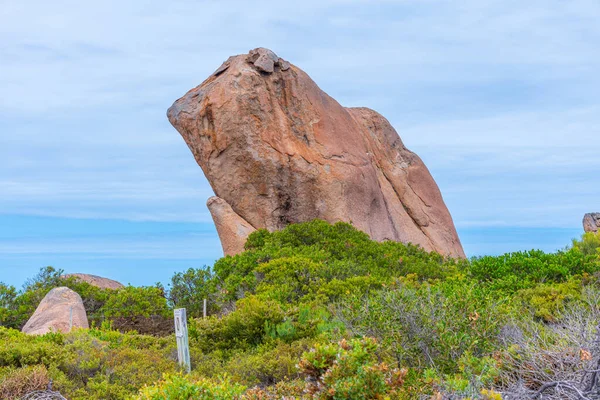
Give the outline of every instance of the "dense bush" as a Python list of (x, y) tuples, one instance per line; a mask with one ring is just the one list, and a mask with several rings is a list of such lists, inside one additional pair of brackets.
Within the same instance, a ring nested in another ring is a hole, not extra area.
[(193, 269), (191, 268), (184, 272), (174, 274), (172, 278), (169, 293), (169, 301), (174, 308), (186, 308), (187, 315), (190, 317), (201, 317), (203, 314), (203, 305), (205, 298), (207, 301), (207, 311), (209, 315), (213, 313), (217, 310), (213, 293), (215, 292), (213, 277), (210, 268), (200, 269)]
[(233, 384), (226, 380), (217, 382), (205, 379), (200, 379), (192, 381), (179, 375), (167, 375), (153, 386), (149, 386), (142, 389), (136, 399), (141, 400), (162, 400), (166, 399), (173, 400), (205, 399), (216, 400), (231, 400), (240, 399), (246, 388), (237, 384)]
[(217, 317), (211, 317), (194, 321), (190, 324), (191, 336), (204, 351), (233, 349), (238, 348), (245, 349), (261, 344), (266, 338), (266, 330), (269, 325), (276, 325), (283, 321), (284, 315), (280, 305), (273, 301), (262, 301), (254, 296), (237, 301), (236, 310), (221, 318)]
[(41, 268), (37, 275), (27, 281), (22, 290), (18, 291), (13, 286), (8, 286), (0, 282), (0, 326), (21, 329), (34, 312), (37, 307), (46, 294), (55, 287), (66, 286), (78, 293), (82, 299), (90, 325), (99, 326), (104, 323), (124, 332), (134, 330), (142, 333), (164, 335), (173, 332), (170, 308), (167, 303), (164, 290), (160, 285), (147, 287), (128, 287), (117, 290), (102, 289), (73, 277), (64, 278), (62, 270), (57, 270), (52, 267)]
[(587, 232), (583, 234), (580, 240), (574, 239), (572, 242), (572, 247), (577, 250), (586, 255), (594, 255), (600, 257), (600, 231), (595, 233), (591, 232)]
[(299, 364), (300, 371), (309, 378), (308, 392), (315, 398), (322, 399), (375, 399), (383, 396), (396, 394), (403, 384), (407, 373), (406, 369), (393, 368), (378, 360), (378, 354), (379, 346), (373, 338), (363, 338), (349, 341), (343, 340), (336, 345), (331, 344), (319, 346), (313, 351), (306, 353)]
[(375, 399), (398, 395), (407, 374), (407, 370), (390, 366), (378, 360), (379, 345), (373, 338), (363, 338), (348, 341), (342, 340), (338, 343), (319, 345), (303, 353), (298, 364), (299, 375), (305, 380), (294, 380), (268, 388), (255, 388), (247, 391), (246, 387), (224, 379), (209, 380), (205, 378), (183, 377), (179, 375), (171, 375), (151, 386), (144, 387), (136, 398), (140, 400), (169, 399), (243, 399), (247, 400), (258, 399), (302, 398), (309, 399)]
[(0, 382), (7, 387), (9, 381), (14, 387), (19, 378), (15, 371), (25, 368), (37, 372), (41, 381), (44, 374), (53, 379), (55, 388), (68, 395), (70, 399), (89, 399), (124, 398), (138, 391), (142, 385), (156, 381), (166, 372), (178, 372), (174, 340), (129, 334), (125, 335), (115, 331), (79, 330), (69, 334), (52, 333), (41, 336), (29, 336), (12, 329), (0, 328)]
[(542, 283), (528, 289), (520, 290), (517, 294), (518, 298), (522, 299), (525, 305), (533, 312), (535, 316), (549, 322), (555, 321), (560, 315), (562, 310), (571, 303), (579, 301), (581, 297), (581, 292), (584, 285), (582, 278), (572, 278), (566, 282), (554, 283)]
[(112, 327), (121, 331), (128, 331), (133, 330), (139, 333), (148, 334), (166, 335), (173, 332), (174, 328), (171, 311), (168, 306), (164, 291), (161, 287), (138, 287), (128, 286), (116, 291), (107, 297), (106, 301), (98, 311), (97, 315), (103, 321), (109, 321)]
[[(421, 280), (443, 278), (455, 273), (458, 263), (444, 258), (436, 253), (428, 253), (418, 247), (394, 242), (376, 242), (369, 239), (368, 235), (355, 229), (350, 224), (340, 223), (332, 225), (318, 220), (302, 224), (292, 225), (281, 231), (275, 232), (257, 231), (250, 235), (246, 246), (248, 251), (234, 257), (225, 257), (217, 261), (214, 266), (215, 289), (221, 289), (224, 300), (236, 300), (245, 296), (247, 292), (254, 293), (258, 291), (280, 295), (280, 301), (285, 302), (318, 298), (324, 301), (333, 299), (351, 289), (369, 290), (398, 276), (414, 274)], [(341, 283), (350, 279), (353, 284), (346, 286)]]
[(435, 285), (423, 284), (409, 281), (401, 282), (367, 296), (351, 296), (338, 303), (336, 316), (345, 323), (350, 332), (359, 336), (373, 336), (382, 342), (387, 352), (397, 360), (399, 364), (434, 369), (443, 373), (458, 373), (460, 368), (459, 361), (466, 353), (477, 357), (490, 354), (497, 345), (496, 340), (498, 333), (505, 322), (510, 306), (505, 300), (495, 297), (491, 291), (463, 278), (456, 278)]
[(545, 253), (539, 250), (511, 253), (500, 256), (489, 256), (474, 258), (468, 266), (467, 270), (469, 275), (480, 282), (488, 284), (492, 289), (513, 293), (518, 290), (532, 287), (539, 283), (563, 282), (574, 276), (586, 273), (591, 274), (600, 270), (600, 259), (592, 254), (587, 254), (574, 247), (568, 250), (554, 253)]
[[(17, 393), (22, 377), (35, 370), (40, 383), (46, 375), (70, 398), (124, 399), (136, 393), (139, 399), (217, 398), (262, 399), (300, 398), (311, 399), (363, 399), (379, 398), (488, 399), (532, 397), (552, 379), (563, 379), (559, 385), (543, 390), (544, 397), (565, 398), (596, 384), (588, 373), (600, 358), (594, 335), (598, 319), (600, 252), (596, 236), (585, 235), (571, 247), (555, 253), (532, 251), (455, 261), (415, 246), (392, 242), (376, 243), (349, 225), (314, 221), (290, 226), (279, 232), (256, 231), (249, 237), (244, 254), (219, 259), (213, 267), (176, 273), (166, 294), (161, 286), (105, 291), (60, 277), (60, 271), (45, 269), (20, 290), (0, 284), (0, 322), (18, 329), (46, 292), (57, 284), (76, 288), (90, 309), (95, 329), (30, 338), (14, 330), (0, 329), (0, 381)], [(162, 317), (167, 324), (165, 335), (172, 329), (171, 307), (188, 308), (192, 374), (178, 375), (174, 336), (154, 337), (132, 333), (124, 334), (112, 329), (145, 331), (142, 322)], [(208, 299), (209, 318), (201, 318), (203, 299)], [(586, 384), (573, 385), (575, 378)]]

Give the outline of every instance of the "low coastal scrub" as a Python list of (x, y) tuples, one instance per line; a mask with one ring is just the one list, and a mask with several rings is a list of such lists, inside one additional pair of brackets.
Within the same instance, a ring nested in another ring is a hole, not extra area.
[(105, 325), (113, 326), (124, 332), (135, 330), (141, 333), (158, 334), (170, 334), (173, 329), (171, 321), (171, 310), (165, 297), (165, 290), (160, 285), (147, 287), (135, 287), (129, 286), (118, 290), (102, 289), (73, 277), (63, 277), (63, 271), (51, 267), (41, 268), (37, 275), (26, 282), (20, 292), (13, 287), (0, 282), (0, 326), (21, 330), (40, 302), (49, 291), (56, 287), (63, 286), (70, 288), (81, 296), (91, 326)]
[[(411, 245), (392, 242), (377, 243), (348, 224), (314, 221), (290, 226), (279, 232), (256, 231), (249, 237), (245, 253), (220, 259), (211, 268), (191, 269), (174, 275), (170, 287), (126, 288), (115, 291), (97, 289), (85, 283), (61, 278), (61, 272), (47, 267), (20, 290), (1, 284), (0, 290), (0, 374), (0, 394), (12, 399), (53, 379), (54, 387), (70, 399), (387, 399), (411, 399), (588, 398), (598, 387), (597, 371), (600, 360), (598, 344), (600, 316), (600, 236), (587, 234), (564, 250), (551, 253), (532, 251), (454, 261)], [(68, 286), (82, 295), (93, 329), (33, 337), (18, 332), (46, 292), (57, 286)], [(184, 375), (176, 363), (175, 339), (170, 329), (139, 322), (162, 319), (172, 325), (172, 307), (184, 307), (188, 310), (192, 372)], [(202, 318), (202, 299), (208, 299), (208, 318)]]

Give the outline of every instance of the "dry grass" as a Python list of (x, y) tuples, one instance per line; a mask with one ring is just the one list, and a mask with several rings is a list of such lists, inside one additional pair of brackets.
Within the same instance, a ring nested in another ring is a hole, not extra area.
[(23, 395), (36, 390), (43, 390), (47, 388), (49, 381), (49, 376), (46, 367), (42, 365), (38, 365), (34, 366), (17, 369), (0, 370), (0, 398), (9, 400), (21, 398)]

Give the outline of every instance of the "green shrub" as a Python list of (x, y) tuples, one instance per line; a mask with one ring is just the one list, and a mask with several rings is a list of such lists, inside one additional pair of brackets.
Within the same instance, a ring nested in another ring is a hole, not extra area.
[(133, 317), (140, 316), (149, 317), (155, 315), (161, 315), (166, 317), (170, 317), (170, 310), (167, 304), (163, 288), (157, 287), (141, 287), (127, 286), (108, 298), (101, 310), (106, 317)]
[(208, 313), (212, 314), (219, 310), (215, 302), (216, 298), (214, 295), (215, 291), (215, 282), (210, 268), (200, 269), (194, 269), (190, 268), (186, 272), (176, 273), (172, 278), (169, 293), (169, 300), (174, 308), (186, 308), (188, 317), (194, 318), (203, 316), (203, 305), (204, 299), (208, 299), (207, 303)]
[(218, 373), (222, 373), (232, 378), (236, 382), (249, 386), (259, 385), (262, 387), (275, 384), (282, 381), (300, 378), (300, 373), (297, 367), (302, 355), (316, 344), (315, 340), (311, 339), (305, 339), (287, 343), (278, 341), (262, 345), (254, 349), (247, 351), (233, 353), (226, 362), (224, 362)]
[(532, 288), (519, 291), (517, 295), (533, 312), (535, 316), (549, 322), (555, 321), (567, 304), (574, 301), (578, 301), (581, 297), (582, 283), (582, 279), (573, 278), (566, 282), (558, 283), (547, 283), (539, 284)]
[(138, 391), (140, 387), (160, 379), (163, 373), (174, 373), (178, 371), (174, 338), (167, 343), (166, 339), (135, 335), (126, 335), (116, 332), (107, 333), (96, 330), (78, 330), (68, 334), (53, 333), (40, 336), (30, 336), (12, 329), (0, 328), (0, 371), (18, 371), (24, 368), (45, 368), (55, 383), (54, 387), (70, 399), (125, 399)]
[(174, 330), (171, 310), (168, 306), (163, 287), (158, 286), (154, 287), (138, 287), (128, 286), (117, 291), (111, 294), (98, 312), (101, 321), (109, 323), (111, 327), (119, 330), (123, 332), (134, 331), (144, 334), (163, 335), (171, 334)]
[(463, 399), (478, 398), (494, 400), (496, 399), (501, 400), (503, 397), (488, 388), (493, 386), (500, 375), (500, 363), (495, 359), (489, 356), (474, 356), (467, 351), (457, 360), (458, 372), (451, 374), (443, 374), (433, 368), (429, 368), (424, 371), (422, 381), (430, 392), (434, 394), (433, 398), (450, 398)]
[(392, 368), (378, 360), (378, 344), (376, 340), (371, 338), (362, 338), (349, 341), (343, 340), (336, 344), (317, 345), (315, 349), (304, 354), (299, 366), (301, 373), (307, 377), (309, 382), (307, 390), (315, 399), (375, 399), (383, 396), (396, 394), (403, 384), (407, 369)]
[(267, 327), (281, 323), (284, 318), (284, 313), (279, 304), (269, 300), (262, 300), (255, 296), (251, 296), (240, 300), (236, 304), (236, 310), (220, 318), (215, 316), (190, 321), (190, 336), (203, 351), (235, 349), (236, 348), (246, 348), (263, 343), (266, 337)]
[[(260, 230), (249, 236), (244, 253), (219, 259), (212, 268), (192, 269), (174, 275), (167, 296), (162, 286), (106, 291), (61, 275), (62, 271), (47, 267), (20, 290), (0, 283), (0, 324), (18, 328), (28, 319), (42, 297), (55, 286), (67, 286), (81, 294), (93, 329), (33, 337), (11, 329), (0, 328), (0, 380), (9, 375), (13, 393), (23, 377), (34, 371), (44, 372), (69, 399), (182, 398), (238, 398), (247, 400), (293, 398), (317, 399), (392, 398), (464, 398), (498, 400), (501, 392), (528, 397), (549, 377), (581, 381), (583, 372), (574, 368), (594, 369), (600, 354), (594, 351), (600, 299), (600, 263), (597, 236), (586, 234), (569, 249), (553, 253), (530, 251), (456, 261), (409, 244), (374, 241), (348, 224), (314, 221), (290, 226), (279, 232)], [(170, 306), (186, 307), (189, 317), (192, 373), (184, 377), (179, 374)], [(210, 317), (200, 320), (204, 298), (208, 299)], [(130, 330), (166, 335), (159, 337), (138, 334)], [(585, 332), (586, 340), (580, 343), (576, 332)]]
[(574, 239), (572, 241), (572, 247), (585, 255), (597, 256), (600, 257), (600, 231), (595, 233), (591, 232), (587, 232), (583, 234), (580, 240)]
[[(429, 253), (416, 246), (394, 242), (378, 242), (370, 240), (366, 234), (345, 223), (328, 224), (324, 221), (316, 220), (310, 222), (291, 225), (280, 231), (274, 232), (258, 231), (251, 234), (247, 243), (247, 251), (233, 257), (224, 257), (216, 262), (214, 268), (215, 290), (219, 290), (223, 304), (246, 296), (247, 292), (267, 294), (282, 303), (312, 299), (319, 294), (319, 287), (333, 281), (338, 284), (347, 280), (365, 277), (370, 278), (356, 289), (367, 289), (389, 281), (394, 277), (416, 273), (420, 280), (439, 279), (455, 274), (461, 262), (445, 259), (437, 253)], [(320, 294), (335, 296), (340, 294), (329, 288)]]
[(13, 287), (0, 283), (0, 325), (20, 330), (34, 312), (41, 301), (49, 291), (56, 287), (66, 286), (78, 293), (81, 297), (89, 319), (92, 324), (98, 321), (101, 315), (99, 311), (109, 297), (115, 291), (102, 289), (73, 277), (66, 278), (62, 276), (63, 271), (49, 266), (41, 269), (34, 277), (28, 279), (22, 290), (18, 291)]
[(206, 400), (230, 400), (241, 399), (246, 387), (232, 383), (225, 379), (216, 381), (205, 379), (192, 380), (180, 375), (166, 375), (163, 379), (151, 386), (144, 387), (135, 398), (138, 400), (187, 400), (191, 399)]
[(545, 253), (539, 250), (534, 250), (523, 252), (508, 253), (501, 256), (486, 256), (473, 259), (467, 269), (467, 274), (478, 281), (488, 285), (493, 289), (513, 293), (521, 289), (531, 288), (539, 283), (562, 282), (566, 281), (575, 275), (590, 274), (600, 270), (600, 263), (597, 257), (585, 254), (575, 248), (565, 251), (559, 251), (555, 253)]
[(461, 278), (446, 281), (436, 285), (400, 283), (370, 295), (349, 297), (337, 305), (335, 313), (346, 325), (347, 329), (353, 334), (361, 336), (371, 335), (382, 342), (383, 348), (402, 365), (434, 368), (444, 373), (454, 373), (459, 371), (458, 360), (466, 353), (481, 356), (490, 354), (497, 344), (496, 339), (506, 314), (510, 311), (510, 305), (505, 300), (496, 298), (492, 292), (469, 280)]
[(0, 326), (13, 327), (19, 326), (20, 324), (17, 306), (16, 301), (17, 295), (17, 291), (13, 286), (9, 286), (1, 282), (0, 283)]

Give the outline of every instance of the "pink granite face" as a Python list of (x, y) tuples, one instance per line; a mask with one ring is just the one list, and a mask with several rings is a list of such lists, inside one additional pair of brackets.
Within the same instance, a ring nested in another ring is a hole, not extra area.
[[(375, 111), (365, 108), (346, 108), (322, 91), (306, 73), (266, 49), (258, 48), (248, 54), (231, 57), (208, 79), (176, 101), (168, 111), (169, 120), (183, 137), (220, 200), (210, 209), (224, 247), (241, 249), (249, 231), (261, 228), (277, 230), (291, 223), (320, 219), (330, 222), (344, 221), (349, 222), (375, 239), (408, 242), (454, 257), (465, 257), (451, 217), (436, 183), (419, 157), (407, 149), (389, 122)], [(238, 230), (240, 224), (249, 229)]]

